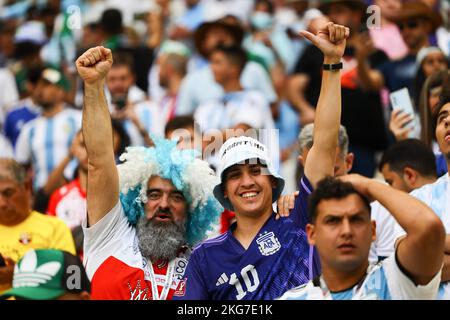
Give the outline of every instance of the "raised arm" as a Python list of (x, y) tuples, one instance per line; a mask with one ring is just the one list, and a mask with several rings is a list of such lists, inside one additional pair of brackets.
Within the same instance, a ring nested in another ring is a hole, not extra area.
[(370, 199), (378, 200), (392, 215), (397, 222), (405, 231), (407, 235), (398, 242), (396, 251), (397, 259), (400, 266), (416, 285), (426, 285), (435, 277), (442, 267), (444, 255), (445, 231), (442, 223), (438, 216), (426, 205), (421, 201), (406, 193), (371, 179), (366, 178), (358, 175), (351, 175), (341, 178), (344, 180), (352, 183), (355, 188)]
[(84, 101), (82, 125), (82, 131), (88, 155), (87, 209), (88, 215), (88, 225), (92, 226), (106, 215), (116, 204), (119, 198), (119, 185), (118, 174), (115, 162), (113, 147), (113, 135), (110, 115), (104, 93), (104, 85), (105, 77), (112, 65), (112, 54), (110, 50), (103, 47), (96, 47), (88, 50), (76, 60), (76, 66), (80, 76), (84, 82)]
[[(341, 92), (340, 71), (327, 71), (323, 71), (321, 90), (316, 110), (314, 125), (314, 142), (312, 147), (308, 154), (305, 165), (305, 174), (311, 183), (313, 187), (323, 178), (328, 175), (332, 176), (334, 172), (334, 166), (341, 115)], [(350, 33), (349, 29), (343, 26), (337, 25), (329, 22), (316, 36), (306, 31), (301, 31), (302, 34), (324, 53), (324, 64), (335, 64), (340, 63), (346, 46), (346, 40)]]

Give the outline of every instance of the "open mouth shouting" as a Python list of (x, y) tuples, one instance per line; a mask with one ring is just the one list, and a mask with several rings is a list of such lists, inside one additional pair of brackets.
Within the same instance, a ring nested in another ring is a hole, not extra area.
[(160, 212), (156, 213), (155, 217), (154, 217), (156, 221), (164, 222), (168, 222), (172, 220), (172, 214), (168, 212)]

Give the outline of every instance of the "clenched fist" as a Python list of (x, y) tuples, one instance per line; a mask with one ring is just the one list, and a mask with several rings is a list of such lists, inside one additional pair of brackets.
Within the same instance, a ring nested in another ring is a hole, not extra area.
[(104, 79), (106, 75), (109, 71), (111, 67), (113, 62), (112, 53), (110, 49), (105, 48), (101, 46), (97, 46), (88, 50), (79, 57), (76, 61), (76, 67), (80, 76), (86, 83), (91, 84), (95, 83)]

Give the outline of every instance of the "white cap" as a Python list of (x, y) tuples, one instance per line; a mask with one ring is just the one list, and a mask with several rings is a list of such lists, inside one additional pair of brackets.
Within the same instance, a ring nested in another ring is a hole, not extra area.
[(16, 32), (14, 39), (16, 43), (28, 41), (39, 45), (43, 45), (47, 41), (47, 37), (46, 37), (44, 24), (42, 22), (34, 21), (29, 21), (20, 26)]
[(429, 47), (425, 47), (419, 50), (419, 51), (416, 58), (416, 64), (419, 69), (423, 61), (429, 54), (434, 53), (441, 53), (445, 55), (443, 51), (439, 48), (435, 46), (431, 46)]
[(276, 179), (276, 186), (273, 191), (272, 198), (272, 202), (275, 202), (281, 194), (285, 183), (283, 178), (277, 174), (270, 160), (270, 157), (267, 151), (267, 147), (256, 139), (245, 136), (238, 137), (234, 137), (227, 140), (220, 149), (219, 154), (220, 161), (219, 163), (218, 174), (220, 178), (220, 183), (216, 185), (213, 192), (215, 197), (222, 205), (226, 209), (233, 211), (233, 207), (229, 199), (224, 197), (223, 176), (224, 171), (234, 165), (239, 164), (244, 164), (245, 161), (251, 159), (258, 159), (265, 164), (266, 164), (268, 172)]

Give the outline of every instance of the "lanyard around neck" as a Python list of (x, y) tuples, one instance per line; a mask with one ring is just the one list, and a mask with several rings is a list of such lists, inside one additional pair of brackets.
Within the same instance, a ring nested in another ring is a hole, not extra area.
[(159, 295), (158, 288), (156, 281), (155, 273), (154, 272), (153, 265), (150, 260), (149, 270), (149, 274), (152, 288), (152, 294), (153, 300), (166, 300), (170, 289), (174, 272), (175, 259), (173, 259), (168, 263), (167, 273), (165, 277), (165, 281), (163, 285), (163, 289), (161, 293), (161, 295)]

